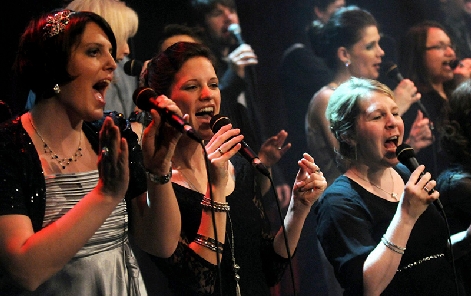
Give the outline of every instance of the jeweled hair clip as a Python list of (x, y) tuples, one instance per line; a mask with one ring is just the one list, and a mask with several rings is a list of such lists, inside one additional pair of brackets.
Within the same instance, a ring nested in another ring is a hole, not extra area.
[(45, 31), (44, 34), (45, 37), (52, 37), (62, 32), (66, 27), (69, 22), (69, 17), (72, 11), (68, 10), (64, 10), (59, 12), (58, 12), (53, 15), (48, 16), (46, 22), (47, 22), (43, 29)]

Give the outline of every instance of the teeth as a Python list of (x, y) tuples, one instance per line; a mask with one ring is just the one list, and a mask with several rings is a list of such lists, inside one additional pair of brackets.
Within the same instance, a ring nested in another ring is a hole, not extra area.
[(214, 107), (205, 107), (203, 108), (198, 110), (197, 113), (201, 113), (203, 112), (210, 113), (214, 111)]
[(388, 139), (390, 140), (394, 140), (398, 139), (398, 136), (393, 136)]

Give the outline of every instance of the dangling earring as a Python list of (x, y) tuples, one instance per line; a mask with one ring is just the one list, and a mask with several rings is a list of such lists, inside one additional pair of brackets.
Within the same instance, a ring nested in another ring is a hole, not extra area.
[(347, 62), (345, 64), (346, 68), (348, 68), (351, 62), (349, 61), (351, 60), (347, 60)]
[(53, 89), (55, 93), (55, 94), (59, 94), (60, 92), (60, 88), (58, 84), (54, 84), (56, 85), (53, 87)]

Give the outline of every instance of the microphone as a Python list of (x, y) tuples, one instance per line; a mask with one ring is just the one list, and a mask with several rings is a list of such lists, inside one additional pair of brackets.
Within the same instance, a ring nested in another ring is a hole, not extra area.
[(158, 96), (154, 90), (148, 87), (140, 87), (135, 90), (133, 94), (133, 101), (139, 109), (146, 111), (153, 109), (158, 111), (162, 118), (175, 128), (181, 132), (187, 134), (191, 138), (197, 141), (197, 142), (201, 142), (201, 140), (197, 135), (192, 126), (188, 123), (184, 121), (184, 119), (175, 113), (165, 108), (158, 107), (156, 101)]
[[(399, 83), (404, 79), (397, 66), (397, 65), (390, 61), (385, 61), (383, 67), (385, 75), (390, 79), (391, 79)], [(427, 110), (420, 100), (416, 101), (416, 102), (425, 117), (430, 118), (429, 114)]]
[[(400, 145), (399, 145), (396, 150), (396, 155), (399, 161), (407, 167), (411, 173), (419, 166), (419, 164), (415, 156), (415, 153), (413, 149), (410, 145), (404, 143)], [(436, 190), (432, 189), (428, 192), (431, 194)], [(425, 174), (422, 172), (419, 178), (423, 176)]]
[[(269, 177), (270, 175), (269, 171), (261, 161), (256, 154), (248, 145), (245, 141), (241, 141), (242, 148), (238, 151), (242, 156), (246, 158), (250, 163), (264, 175)], [(210, 123), (211, 130), (215, 133), (223, 126), (231, 123), (229, 118), (220, 114), (216, 114), (211, 118)]]
[(452, 70), (456, 69), (456, 68), (459, 64), (460, 62), (457, 60), (453, 60), (449, 62), (449, 66), (450, 66)]
[(241, 33), (241, 29), (239, 24), (232, 23), (228, 28), (228, 31), (233, 35), (236, 40), (238, 44), (238, 45), (245, 44), (245, 42), (242, 37)]
[(138, 60), (132, 59), (133, 60), (129, 60), (123, 65), (124, 71), (127, 75), (132, 76), (139, 76), (141, 72), (143, 65), (143, 63), (142, 62)]

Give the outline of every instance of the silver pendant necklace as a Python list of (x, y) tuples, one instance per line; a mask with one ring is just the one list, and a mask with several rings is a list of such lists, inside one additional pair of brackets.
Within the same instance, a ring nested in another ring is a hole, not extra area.
[[(398, 195), (394, 192), (389, 192), (385, 190), (379, 186), (373, 183), (367, 179), (359, 175), (353, 170), (352, 171), (357, 177), (366, 182), (367, 182), (373, 186), (387, 194), (393, 198), (394, 200), (398, 201)], [(392, 183), (392, 187), (394, 191), (394, 179), (392, 175), (391, 169), (389, 170), (390, 174)]]

